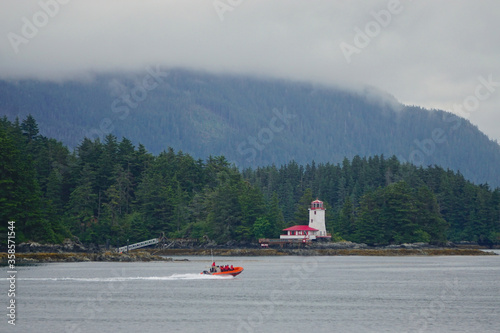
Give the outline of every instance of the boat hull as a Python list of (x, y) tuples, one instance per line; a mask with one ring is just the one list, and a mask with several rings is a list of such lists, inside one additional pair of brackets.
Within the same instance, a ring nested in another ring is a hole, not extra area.
[(229, 275), (236, 276), (242, 272), (244, 268), (240, 267), (234, 267), (234, 269), (229, 271), (219, 272), (213, 272), (205, 271), (200, 274), (215, 275)]

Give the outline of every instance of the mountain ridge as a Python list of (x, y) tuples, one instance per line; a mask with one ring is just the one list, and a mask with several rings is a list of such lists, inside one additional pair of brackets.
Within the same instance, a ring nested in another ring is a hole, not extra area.
[(107, 134), (128, 138), (135, 144), (142, 143), (150, 151), (156, 154), (170, 147), (203, 159), (211, 155), (222, 155), (241, 168), (284, 164), (292, 160), (305, 164), (313, 161), (323, 163), (340, 163), (344, 157), (379, 155), (396, 156), (400, 160), (423, 166), (436, 165), (458, 171), (473, 182), (500, 186), (500, 179), (497, 167), (500, 163), (500, 146), (467, 120), (445, 111), (402, 105), (386, 94), (373, 89), (355, 92), (308, 83), (230, 75), (218, 75), (182, 70), (172, 70), (158, 74), (152, 70), (144, 74), (120, 74), (98, 75), (91, 81), (55, 83), (26, 80), (14, 82), (0, 81), (0, 113), (11, 119), (32, 114), (37, 120), (42, 134), (60, 140), (74, 149), (84, 137), (103, 139)]

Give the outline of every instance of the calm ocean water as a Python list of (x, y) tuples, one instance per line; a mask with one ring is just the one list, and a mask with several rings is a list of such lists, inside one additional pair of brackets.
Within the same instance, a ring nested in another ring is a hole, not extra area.
[(500, 332), (500, 256), (477, 257), (459, 256), (435, 257), (359, 257), (220, 257), (217, 262), (243, 266), (245, 270), (240, 276), (227, 278), (205, 276), (198, 274), (210, 264), (210, 257), (185, 257), (189, 262), (141, 263), (67, 263), (45, 264), (18, 268), (16, 291), (17, 317), (15, 328), (7, 324), (7, 268), (2, 266), (0, 280), (4, 317), (0, 327), (0, 332), (208, 332), (474, 332)]

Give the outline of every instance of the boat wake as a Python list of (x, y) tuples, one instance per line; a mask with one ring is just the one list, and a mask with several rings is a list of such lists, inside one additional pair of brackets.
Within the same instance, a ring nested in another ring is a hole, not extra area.
[(113, 282), (136, 281), (160, 281), (183, 280), (214, 280), (229, 279), (233, 279), (233, 276), (229, 275), (210, 275), (195, 273), (189, 273), (187, 274), (175, 274), (168, 276), (158, 276), (136, 277), (125, 277), (91, 278), (70, 277), (46, 278), (18, 278), (18, 280), (31, 281), (67, 281), (90, 282)]

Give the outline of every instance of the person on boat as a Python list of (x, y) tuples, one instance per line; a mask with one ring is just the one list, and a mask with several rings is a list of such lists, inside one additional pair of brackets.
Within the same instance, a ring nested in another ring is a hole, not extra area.
[(234, 271), (234, 268), (232, 264), (230, 267), (231, 272), (233, 269)]

